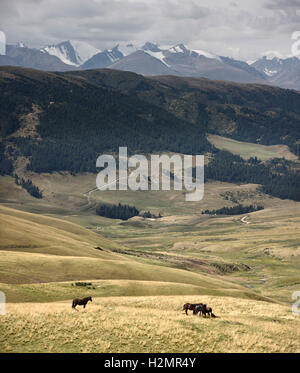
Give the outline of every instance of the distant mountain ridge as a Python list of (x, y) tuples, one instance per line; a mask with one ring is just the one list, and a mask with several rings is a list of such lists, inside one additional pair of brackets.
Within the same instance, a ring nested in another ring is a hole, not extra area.
[(9, 65), (33, 68), (48, 71), (63, 71), (108, 68), (134, 72), (145, 76), (164, 75), (172, 75), (184, 77), (202, 77), (214, 80), (221, 80), (245, 83), (254, 83), (274, 85), (284, 88), (300, 90), (300, 61), (297, 57), (283, 58), (267, 55), (249, 63), (224, 56), (219, 56), (207, 51), (189, 48), (183, 44), (178, 44), (171, 46), (160, 46), (151, 42), (138, 46), (131, 43), (119, 43), (110, 49), (100, 50), (83, 41), (69, 40), (60, 43), (46, 46), (40, 49), (29, 48), (22, 44), (7, 46), (7, 56), (0, 56), (0, 65)]
[(268, 58), (268, 56), (264, 56), (250, 65), (255, 68), (255, 69), (268, 76), (268, 81), (275, 85), (285, 88), (300, 90), (300, 62), (299, 58), (295, 57), (290, 57), (285, 59), (277, 57)]

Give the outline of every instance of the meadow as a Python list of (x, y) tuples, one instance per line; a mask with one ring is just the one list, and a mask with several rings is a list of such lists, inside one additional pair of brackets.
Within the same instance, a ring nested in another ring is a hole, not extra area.
[(251, 157), (256, 157), (263, 161), (274, 158), (284, 158), (288, 160), (297, 161), (297, 156), (290, 151), (287, 145), (266, 145), (250, 143), (250, 142), (239, 141), (221, 136), (217, 135), (209, 135), (208, 138), (211, 143), (218, 148), (222, 150), (226, 150), (231, 152), (231, 153), (239, 155), (245, 159), (249, 159)]
[[(9, 304), (7, 315), (0, 319), (0, 352), (124, 352), (152, 352), (156, 353), (201, 352), (300, 352), (300, 320), (290, 312), (290, 307), (269, 303), (222, 296), (218, 297), (204, 296), (186, 296), (162, 296), (116, 297), (94, 298), (92, 303), (88, 303), (87, 308), (78, 312), (72, 310), (70, 301), (50, 303), (27, 303)], [(214, 311), (218, 318), (212, 319), (185, 314), (182, 310), (182, 305), (186, 300), (196, 302), (200, 300), (212, 305)]]

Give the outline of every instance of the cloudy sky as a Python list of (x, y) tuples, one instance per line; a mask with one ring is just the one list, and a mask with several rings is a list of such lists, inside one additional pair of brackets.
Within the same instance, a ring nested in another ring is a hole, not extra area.
[(275, 51), (284, 56), (290, 55), (292, 43), (291, 36), (293, 32), (300, 30), (300, 0), (138, 0), (0, 0), (0, 29), (6, 33), (8, 43), (24, 42), (31, 47), (39, 47), (70, 39), (85, 41), (100, 49), (110, 48), (119, 42), (132, 42), (140, 44), (146, 41), (151, 41), (163, 45), (171, 45), (182, 43), (194, 49), (202, 49), (217, 54), (245, 60), (255, 59), (267, 51)]

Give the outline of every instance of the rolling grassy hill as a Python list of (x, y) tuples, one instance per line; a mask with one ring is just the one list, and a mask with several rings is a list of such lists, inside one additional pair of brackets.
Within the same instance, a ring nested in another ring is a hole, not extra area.
[[(236, 284), (224, 280), (218, 276), (213, 277), (206, 274), (190, 272), (181, 269), (164, 266), (154, 261), (152, 262), (137, 261), (132, 256), (122, 255), (122, 249), (126, 253), (122, 245), (117, 245), (95, 233), (69, 222), (30, 213), (22, 212), (1, 206), (1, 218), (6, 220), (1, 222), (1, 235), (3, 239), (1, 243), (0, 270), (0, 278), (1, 288), (7, 295), (8, 301), (25, 300), (29, 295), (29, 300), (38, 300), (44, 297), (43, 291), (48, 291), (46, 285), (26, 288), (27, 285), (23, 287), (24, 292), (20, 294), (21, 284), (35, 284), (82, 280), (119, 280), (109, 286), (107, 291), (103, 293), (101, 287), (100, 294), (106, 296), (111, 294), (109, 289), (125, 294), (128, 288), (138, 288), (137, 292), (142, 295), (144, 287), (147, 294), (151, 288), (150, 294), (171, 293), (197, 293), (224, 293), (260, 298)], [(56, 297), (53, 290), (51, 300), (63, 299), (71, 294), (79, 293), (78, 289), (58, 284), (56, 288)], [(104, 249), (100, 251), (94, 248), (99, 245)], [(129, 281), (127, 286), (122, 284), (122, 280)], [(113, 252), (117, 248), (121, 255)], [(191, 284), (191, 290), (186, 286)], [(30, 295), (30, 289), (35, 289)], [(96, 288), (97, 295), (100, 289)], [(15, 299), (18, 293), (20, 298)], [(158, 286), (154, 285), (157, 280)]]
[(98, 251), (93, 248), (99, 245), (104, 248), (108, 248), (113, 246), (112, 242), (83, 228), (71, 223), (53, 218), (20, 211), (0, 206), (0, 219), (2, 236), (0, 250), (11, 250), (15, 251), (47, 254), (69, 256), (80, 256), (113, 259), (110, 253), (103, 251)]

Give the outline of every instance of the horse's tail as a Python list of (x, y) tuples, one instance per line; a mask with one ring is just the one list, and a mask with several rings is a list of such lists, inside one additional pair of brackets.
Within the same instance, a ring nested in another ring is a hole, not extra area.
[(72, 308), (75, 308), (76, 304), (77, 304), (75, 299), (74, 301), (73, 299), (72, 304)]
[(212, 319), (213, 318), (217, 318), (217, 316), (212, 313), (211, 314)]

